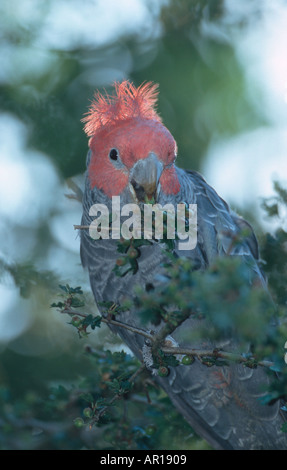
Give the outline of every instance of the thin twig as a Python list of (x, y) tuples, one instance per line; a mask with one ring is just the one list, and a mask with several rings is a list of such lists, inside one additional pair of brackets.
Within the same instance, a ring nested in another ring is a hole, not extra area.
[(154, 340), (154, 336), (146, 332), (145, 330), (137, 328), (116, 320), (108, 319), (104, 317), (102, 317), (102, 321), (107, 324), (109, 324), (122, 328), (126, 329), (132, 332), (143, 336), (148, 339), (152, 341)]
[[(160, 348), (164, 354), (177, 355), (184, 355), (201, 358), (204, 357), (208, 357), (218, 359), (225, 359), (234, 362), (243, 363), (267, 367), (275, 366), (273, 362), (264, 360), (258, 361), (253, 357), (248, 358), (238, 353), (233, 353), (215, 349), (201, 350), (176, 347), (168, 347), (162, 346), (167, 335), (171, 333), (178, 325), (171, 327), (166, 325), (155, 334), (151, 334), (144, 330), (119, 321), (107, 318), (102, 316), (100, 320), (104, 323), (129, 330), (133, 333), (143, 336), (151, 341), (153, 350)], [(79, 316), (85, 318), (89, 315), (75, 311), (68, 307), (60, 312)]]
[(203, 357), (210, 357), (224, 359), (234, 362), (245, 363), (253, 363), (254, 365), (258, 365), (268, 367), (274, 366), (274, 363), (270, 361), (258, 361), (253, 357), (248, 358), (236, 353), (232, 353), (216, 349), (212, 350), (202, 350), (183, 348), (175, 347), (169, 348), (171, 347), (162, 347), (162, 352), (166, 354), (181, 355), (185, 355), (189, 356), (202, 358)]
[[(113, 405), (116, 401), (121, 399), (123, 395), (124, 394), (116, 394), (108, 403), (108, 404), (98, 411), (93, 419), (95, 422), (99, 421), (100, 417), (105, 413), (109, 406)], [(142, 364), (127, 381), (133, 384), (137, 376), (145, 370), (146, 368), (144, 364)]]
[(189, 312), (184, 314), (180, 320), (179, 320), (174, 324), (173, 324), (169, 322), (165, 323), (163, 327), (154, 335), (152, 340), (153, 342), (152, 349), (154, 353), (159, 347), (160, 349), (162, 345), (163, 345), (167, 336), (169, 335), (177, 328), (190, 316), (191, 312)]
[[(106, 318), (106, 317), (101, 316), (101, 321), (104, 323), (113, 325), (122, 328), (126, 329), (134, 333), (141, 335), (150, 340), (153, 341), (154, 337), (154, 336), (148, 333), (143, 329), (138, 328), (116, 320)], [(62, 313), (67, 314), (74, 315), (85, 318), (89, 315), (72, 309), (70, 307), (66, 307), (66, 308), (59, 311)]]
[(75, 230), (80, 229), (89, 229), (90, 227), (89, 225), (85, 226), (87, 225), (74, 225), (74, 228)]

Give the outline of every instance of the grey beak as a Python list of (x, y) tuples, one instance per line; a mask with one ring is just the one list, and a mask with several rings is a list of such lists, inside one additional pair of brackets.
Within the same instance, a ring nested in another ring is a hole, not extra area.
[(130, 176), (130, 182), (133, 187), (137, 197), (138, 201), (144, 201), (146, 197), (150, 199), (155, 196), (159, 181), (161, 175), (163, 170), (163, 166), (154, 153), (150, 153), (147, 158), (138, 161), (134, 166), (131, 171)]

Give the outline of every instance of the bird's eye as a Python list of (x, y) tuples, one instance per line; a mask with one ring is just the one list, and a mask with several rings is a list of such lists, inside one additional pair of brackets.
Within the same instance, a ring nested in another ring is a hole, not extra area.
[(110, 159), (114, 160), (115, 162), (118, 159), (119, 155), (118, 150), (114, 148), (113, 147), (110, 151), (109, 155)]

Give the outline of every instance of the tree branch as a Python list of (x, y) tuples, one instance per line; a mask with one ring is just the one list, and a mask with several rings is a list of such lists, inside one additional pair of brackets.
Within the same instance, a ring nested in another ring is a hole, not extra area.
[[(262, 366), (265, 367), (270, 367), (275, 366), (273, 362), (264, 360), (258, 361), (253, 357), (246, 357), (241, 354), (229, 352), (217, 349), (209, 349), (205, 350), (199, 349), (193, 349), (177, 347), (168, 347), (164, 345), (164, 339), (188, 317), (187, 313), (176, 326), (168, 323), (155, 334), (148, 333), (146, 330), (136, 327), (127, 324), (107, 317), (101, 316), (101, 321), (106, 324), (122, 328), (144, 337), (150, 341), (152, 350), (155, 354), (157, 349), (161, 349), (162, 352), (167, 355), (181, 355), (200, 358), (205, 358), (224, 359), (233, 362), (242, 363), (250, 367)], [(88, 317), (88, 315), (74, 310), (68, 306), (59, 312), (74, 315), (84, 318)]]
[[(117, 393), (108, 403), (108, 404), (101, 409), (97, 411), (90, 424), (91, 426), (94, 422), (98, 422), (101, 416), (107, 411), (108, 407), (112, 405), (117, 401), (121, 399), (124, 393), (123, 394), (119, 394)], [(141, 374), (146, 368), (144, 364), (142, 364), (127, 381), (133, 384), (137, 376)]]
[[(143, 336), (151, 341), (155, 340), (154, 339), (154, 336), (150, 334), (143, 329), (138, 328), (119, 321), (117, 320), (110, 319), (103, 316), (101, 316), (101, 320), (103, 323), (113, 325), (122, 328), (126, 329), (132, 332)], [(60, 312), (65, 314), (74, 315), (84, 318), (88, 318), (88, 314), (76, 311), (69, 307), (65, 307), (64, 309), (60, 310)]]
[(183, 355), (200, 358), (207, 357), (211, 357), (217, 359), (224, 359), (229, 361), (248, 364), (250, 367), (260, 365), (258, 366), (270, 367), (274, 366), (274, 363), (270, 361), (258, 361), (253, 357), (248, 358), (238, 353), (233, 353), (220, 350), (216, 349), (210, 350), (201, 350), (184, 348), (176, 347), (161, 347), (163, 354)]
[(87, 225), (74, 225), (74, 230), (83, 229), (89, 229), (90, 227), (89, 225), (85, 226)]

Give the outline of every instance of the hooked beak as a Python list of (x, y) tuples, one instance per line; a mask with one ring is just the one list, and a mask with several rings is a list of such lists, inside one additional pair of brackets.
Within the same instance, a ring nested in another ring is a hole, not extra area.
[(134, 198), (138, 202), (144, 202), (146, 199), (151, 200), (153, 197), (155, 201), (156, 200), (160, 187), (159, 180), (163, 170), (163, 166), (155, 154), (151, 152), (147, 158), (138, 161), (133, 167), (130, 174), (130, 190)]

